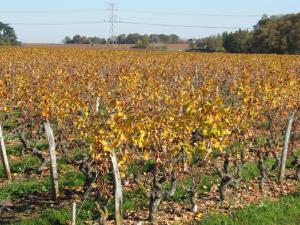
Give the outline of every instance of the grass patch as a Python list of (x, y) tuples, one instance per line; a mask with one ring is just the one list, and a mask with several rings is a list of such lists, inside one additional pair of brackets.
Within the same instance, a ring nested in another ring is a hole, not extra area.
[(67, 220), (70, 220), (71, 218), (70, 211), (69, 211), (65, 209), (46, 209), (39, 218), (28, 220), (23, 220), (18, 222), (12, 223), (10, 224), (17, 225), (31, 225), (35, 224), (44, 225), (65, 225)]
[(124, 200), (123, 207), (124, 211), (129, 210), (139, 210), (148, 205), (148, 199), (147, 197), (142, 190), (138, 189), (137, 190), (124, 193)]
[(260, 175), (259, 169), (258, 168), (257, 163), (251, 162), (246, 162), (246, 163), (242, 165), (240, 172), (240, 174), (241, 178), (245, 180), (249, 180), (254, 179)]
[[(54, 208), (48, 209), (42, 212), (42, 214), (37, 218), (10, 223), (12, 225), (37, 225), (35, 224), (42, 225), (63, 225), (67, 224), (66, 221), (70, 222), (71, 218), (71, 202), (68, 207), (62, 208)], [(91, 200), (87, 199), (83, 204), (81, 209), (80, 208), (82, 203), (78, 203), (78, 210), (80, 209), (80, 211), (77, 211), (80, 214), (78, 214), (76, 219), (77, 225), (81, 225), (86, 224), (84, 221), (95, 219), (95, 215), (93, 214), (94, 204)]]
[[(27, 155), (28, 156), (24, 156), (22, 160), (16, 161), (10, 161), (10, 168), (12, 173), (23, 173), (29, 170), (33, 170), (37, 168), (39, 166), (39, 162), (40, 163), (38, 158)], [(3, 177), (4, 177), (4, 172), (2, 164), (0, 167), (0, 176)]]
[(67, 186), (72, 187), (84, 186), (85, 178), (84, 174), (78, 171), (70, 171), (68, 172), (67, 172), (62, 176), (59, 177), (59, 184), (60, 188)]
[(24, 156), (22, 160), (15, 162), (11, 163), (11, 172), (14, 173), (23, 173), (28, 169), (34, 169), (38, 167), (40, 163), (40, 160), (38, 158), (27, 155), (28, 156)]
[[(172, 196), (172, 200), (179, 202), (183, 202), (181, 201), (188, 202), (189, 200), (189, 195), (188, 191), (192, 185), (192, 178), (190, 177), (185, 177), (185, 178), (179, 181), (178, 184), (176, 191), (173, 197)], [(201, 178), (199, 183), (197, 187), (197, 192), (201, 193), (205, 192), (209, 192), (214, 184), (218, 184), (220, 179), (218, 175), (201, 175)], [(166, 188), (170, 188), (170, 184), (168, 184), (167, 183)]]
[(21, 151), (23, 147), (23, 145), (21, 144), (16, 144), (14, 145), (10, 145), (6, 146), (7, 154), (10, 155), (14, 155), (12, 154), (16, 155), (20, 155)]
[(1, 188), (0, 193), (0, 199), (13, 199), (25, 197), (29, 195), (30, 195), (38, 193), (44, 193), (49, 191), (50, 186), (50, 182), (49, 178), (45, 179), (37, 180), (29, 180), (19, 181), (8, 183)]
[[(16, 181), (10, 183), (6, 183), (0, 190), (0, 199), (16, 199), (39, 193), (39, 194), (44, 193), (50, 193), (51, 189), (50, 181), (50, 177), (46, 177), (39, 180), (35, 179)], [(68, 171), (70, 172), (66, 172), (66, 174), (59, 176), (59, 187), (62, 188), (66, 186), (73, 187), (78, 187), (83, 185), (85, 180), (84, 176), (81, 172), (77, 171)]]
[(135, 174), (143, 174), (143, 173), (152, 171), (154, 167), (154, 162), (150, 160), (146, 160), (148, 161), (135, 161), (131, 163), (128, 167), (128, 172), (126, 172), (130, 175)]
[(15, 126), (16, 128), (17, 120), (16, 122), (16, 117), (12, 117), (10, 118), (5, 120), (3, 124), (3, 129), (6, 130), (10, 130), (14, 128)]
[(47, 149), (49, 148), (49, 146), (48, 142), (36, 142), (33, 144), (33, 148), (34, 147), (40, 150)]
[(229, 215), (222, 215), (213, 213), (204, 219), (199, 225), (213, 225), (217, 224), (236, 225), (244, 224), (251, 225), (258, 225), (256, 224), (265, 225), (295, 225), (299, 224), (300, 218), (300, 197), (291, 195), (282, 198), (277, 201), (264, 201), (257, 205), (251, 205), (241, 210), (234, 211)]

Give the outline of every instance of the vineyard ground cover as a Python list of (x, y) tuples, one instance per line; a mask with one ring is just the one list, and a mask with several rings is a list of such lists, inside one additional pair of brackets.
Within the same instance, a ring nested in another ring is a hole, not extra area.
[[(39, 164), (38, 158), (30, 155), (20, 156), (20, 150), (22, 147), (15, 135), (11, 132), (15, 125), (14, 121), (11, 119), (5, 123), (4, 129), (11, 166), (11, 170), (14, 176), (14, 181), (10, 183), (0, 181), (0, 202), (14, 209), (14, 212), (5, 212), (0, 218), (1, 223), (19, 225), (40, 224), (44, 225), (57, 224), (63, 224), (71, 219), (71, 196), (80, 193), (82, 187), (84, 183), (84, 175), (75, 167), (69, 164), (64, 155), (58, 158), (59, 183), (64, 199), (59, 205), (55, 205), (51, 200), (50, 195), (50, 187), (49, 170), (44, 171), (42, 175), (37, 175), (33, 172), (38, 168)], [(267, 201), (258, 205), (251, 205), (245, 209), (240, 210), (233, 210), (227, 206), (232, 203), (228, 202), (223, 205), (218, 202), (216, 191), (216, 187), (220, 179), (216, 172), (206, 171), (206, 174), (202, 174), (201, 181), (197, 188), (200, 200), (199, 205), (203, 207), (201, 211), (209, 215), (202, 224), (237, 224), (236, 221), (242, 221), (246, 218), (249, 218), (249, 213), (253, 211), (261, 211), (261, 205), (265, 211), (260, 221), (264, 221), (269, 216), (273, 216), (275, 212), (299, 198), (298, 196), (290, 196), (275, 203)], [(187, 219), (193, 219), (194, 215), (190, 211), (188, 189), (192, 182), (190, 176), (181, 176), (178, 182), (178, 187), (172, 199), (164, 199), (160, 216), (170, 219), (174, 214)], [(125, 221), (144, 220), (147, 216), (147, 212), (146, 208), (149, 203), (144, 191), (137, 187), (125, 189), (124, 202)], [(95, 217), (94, 204), (91, 198), (86, 199), (78, 216), (78, 224), (84, 224), (89, 222)], [(259, 175), (259, 171), (255, 162), (246, 162), (241, 168), (240, 174), (244, 182), (254, 182)], [(128, 174), (142, 173), (151, 169), (153, 165), (152, 161), (146, 161), (143, 167), (134, 162), (129, 165)], [(84, 152), (79, 149), (74, 149), (68, 156), (70, 161), (75, 160), (80, 158)], [(34, 143), (37, 148), (46, 151), (48, 144), (42, 141)], [(246, 224), (254, 224), (260, 216), (253, 218), (253, 222), (249, 219)], [(214, 211), (212, 202), (217, 205), (216, 213), (211, 215), (210, 210)], [(2, 166), (0, 166), (0, 176), (3, 177), (4, 173)], [(111, 203), (108, 208), (110, 212), (113, 212), (113, 204)], [(265, 163), (270, 166), (275, 162), (270, 160)], [(229, 213), (228, 217), (219, 213), (221, 212)], [(280, 217), (280, 213), (276, 213), (276, 217)], [(288, 168), (291, 161), (292, 160), (288, 160)], [(274, 177), (277, 171), (273, 171)], [(253, 187), (258, 184), (252, 183)], [(169, 187), (168, 183), (164, 186)], [(111, 218), (114, 216), (110, 213)]]
[(291, 225), (295, 225), (299, 224), (300, 218), (300, 212), (299, 214), (300, 206), (300, 200), (299, 193), (298, 192), (282, 198), (277, 201), (273, 201), (267, 200), (255, 205), (250, 205), (240, 210), (235, 210), (228, 215), (213, 213), (208, 216), (200, 223), (197, 225), (213, 225), (217, 224), (236, 225), (242, 224), (253, 225), (261, 224), (262, 225), (271, 225), (269, 224), (283, 225), (287, 224)]
[[(1, 202), (12, 204), (16, 204), (16, 209), (21, 200), (29, 203), (29, 198), (38, 199), (43, 198), (49, 201), (52, 205), (49, 210), (48, 205), (33, 205), (20, 212), (15, 212), (14, 224), (24, 225), (31, 224), (63, 224), (70, 219), (70, 199), (68, 199), (59, 206), (52, 204), (50, 198), (50, 182), (47, 170), (42, 177), (30, 175), (30, 171), (38, 167), (38, 162), (37, 158), (27, 155), (26, 154), (22, 160), (17, 151), (10, 151), (10, 157), (12, 172), (16, 174), (23, 172), (23, 175), (17, 175), (12, 183), (5, 184), (1, 184), (0, 196)], [(125, 191), (124, 196), (124, 204), (125, 218), (139, 220), (146, 217), (146, 212), (145, 208), (148, 204), (147, 198), (142, 190), (137, 188), (133, 191)], [(58, 160), (58, 166), (60, 174), (60, 178), (59, 182), (61, 190), (67, 189), (74, 190), (81, 187), (84, 182), (83, 174), (75, 167), (69, 165), (63, 157)], [(235, 224), (236, 221), (247, 215), (248, 211), (262, 209), (255, 205), (252, 205), (240, 211), (232, 210), (225, 205), (221, 206), (216, 199), (212, 201), (217, 202), (219, 210), (228, 213), (232, 211), (231, 216), (226, 216), (218, 214), (209, 215), (207, 219), (204, 220), (203, 224)], [(186, 212), (188, 216), (194, 217), (189, 211), (188, 194), (187, 190), (191, 183), (191, 178), (184, 176), (180, 178), (178, 188), (172, 200), (176, 215), (180, 211), (180, 215)], [(201, 194), (200, 198), (202, 202), (211, 201), (212, 197), (208, 193), (217, 191), (215, 190), (220, 178), (216, 174), (212, 174), (202, 175), (203, 177), (198, 189)], [(266, 210), (265, 214), (273, 215), (273, 210), (277, 210), (294, 202), (299, 196), (289, 196), (288, 198), (284, 198), (275, 203), (268, 202), (259, 204)], [(247, 162), (241, 169), (241, 176), (243, 180), (251, 182), (258, 177), (259, 173), (255, 162)], [(81, 211), (78, 222), (80, 224), (93, 218), (94, 206), (92, 201), (88, 198)], [(129, 167), (131, 173), (146, 171), (151, 164), (151, 161), (142, 168), (135, 167), (134, 163)], [(162, 206), (162, 213), (169, 212), (171, 216), (174, 212), (170, 212), (168, 199), (164, 199)], [(72, 158), (77, 158), (83, 153), (76, 150), (72, 153)], [(13, 146), (9, 146), (9, 149), (15, 149), (18, 143)], [(0, 166), (0, 175), (3, 176), (3, 168)], [(110, 204), (109, 210), (113, 212), (113, 204)], [(251, 224), (251, 219), (248, 220), (246, 224)], [(267, 162), (267, 164), (272, 165), (273, 161)], [(262, 219), (265, 219), (269, 215), (264, 215)], [(6, 218), (1, 218), (3, 223)], [(253, 224), (257, 219), (255, 216)], [(137, 215), (136, 211), (141, 211)], [(275, 214), (279, 217), (281, 215)]]

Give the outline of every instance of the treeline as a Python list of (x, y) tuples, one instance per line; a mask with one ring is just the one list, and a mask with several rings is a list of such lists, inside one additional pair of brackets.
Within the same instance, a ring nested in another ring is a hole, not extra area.
[(117, 37), (117, 43), (122, 44), (136, 44), (140, 41), (142, 41), (152, 43), (174, 44), (176, 44), (182, 42), (183, 42), (178, 35), (174, 34), (167, 35), (165, 34), (149, 34), (151, 35), (146, 34), (142, 35), (138, 33), (133, 33), (131, 34), (122, 34), (118, 36)]
[(64, 41), (62, 41), (66, 44), (106, 44), (107, 42), (105, 38), (93, 37), (89, 37), (78, 35), (76, 35), (72, 37), (74, 38), (70, 38), (69, 36), (65, 37)]
[[(114, 41), (119, 44), (136, 44), (141, 42), (146, 43), (153, 43), (174, 44), (181, 43), (183, 42), (178, 35), (174, 34), (167, 35), (165, 34), (149, 34), (151, 35), (145, 34), (144, 35), (137, 33), (133, 33), (131, 34), (121, 34), (116, 37)], [(68, 37), (70, 36), (65, 37), (64, 41), (62, 41), (66, 44), (101, 44), (112, 43), (113, 41), (111, 38), (107, 39), (98, 37), (89, 37), (78, 35), (76, 35), (72, 38)]]
[(215, 35), (200, 39), (191, 43), (198, 51), (217, 52), (246, 53), (266, 53), (289, 54), (300, 54), (300, 13), (297, 14), (291, 14), (280, 16), (263, 16), (254, 27), (253, 31), (245, 30), (239, 30), (235, 32), (224, 32), (223, 34)]
[(0, 22), (0, 46), (2, 45), (6, 46), (15, 45), (19, 45), (20, 43), (17, 39), (17, 37), (14, 29), (7, 24)]

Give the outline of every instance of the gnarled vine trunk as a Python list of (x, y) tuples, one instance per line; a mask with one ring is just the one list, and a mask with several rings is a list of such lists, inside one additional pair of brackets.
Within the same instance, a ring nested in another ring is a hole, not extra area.
[(298, 161), (296, 172), (296, 179), (299, 183), (300, 179), (300, 164)]
[(189, 192), (190, 198), (190, 203), (192, 204), (192, 208), (191, 208), (194, 213), (197, 213), (198, 211), (198, 206), (196, 201), (197, 199), (197, 184), (196, 179), (193, 175), (192, 180), (192, 186)]
[(225, 200), (226, 196), (226, 192), (225, 192), (227, 187), (234, 182), (239, 180), (239, 173), (241, 164), (238, 164), (236, 160), (234, 163), (234, 167), (235, 166), (234, 170), (231, 173), (229, 170), (229, 164), (230, 162), (229, 157), (230, 156), (226, 155), (224, 161), (223, 167), (223, 171), (219, 171), (219, 173), (221, 177), (221, 183), (220, 183), (218, 191), (219, 191), (220, 199), (221, 201)]
[(149, 221), (154, 221), (156, 220), (156, 216), (157, 210), (159, 206), (161, 201), (163, 198), (163, 191), (161, 187), (159, 185), (152, 190), (150, 197), (149, 212)]
[(172, 172), (171, 184), (171, 188), (168, 190), (164, 190), (162, 186), (162, 184), (166, 179), (166, 177), (162, 177), (160, 180), (158, 177), (158, 170), (157, 165), (155, 165), (153, 171), (153, 186), (152, 190), (150, 194), (149, 213), (149, 215), (148, 220), (152, 222), (156, 220), (156, 216), (158, 208), (160, 204), (160, 203), (164, 197), (170, 197), (174, 196), (176, 190), (177, 184), (177, 171), (175, 168)]
[(258, 166), (260, 173), (259, 188), (261, 193), (264, 193), (264, 188), (265, 180), (267, 176), (266, 166), (265, 166), (263, 153), (262, 152), (258, 152), (258, 156), (259, 158), (258, 162)]
[(44, 153), (32, 145), (32, 141), (28, 140), (25, 135), (23, 130), (19, 127), (18, 127), (15, 129), (18, 134), (18, 137), (23, 146), (23, 149), (28, 150), (30, 150), (33, 156), (37, 156), (40, 160), (41, 164), (37, 170), (38, 173), (41, 173), (44, 168), (45, 168), (47, 163), (48, 163), (50, 159), (43, 154)]

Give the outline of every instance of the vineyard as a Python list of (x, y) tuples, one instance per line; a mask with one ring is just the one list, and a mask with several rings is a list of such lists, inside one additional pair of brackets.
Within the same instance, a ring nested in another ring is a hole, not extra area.
[(2, 164), (0, 170), (0, 224), (72, 224), (72, 204), (77, 203), (77, 211), (73, 216), (77, 224), (248, 224), (244, 223), (222, 223), (222, 217), (246, 208), (252, 204), (263, 207), (264, 201), (283, 201), (284, 196), (298, 195), (297, 183), (300, 179), (300, 133), (298, 120), (300, 103), (300, 60), (299, 56), (224, 54), (205, 54), (173, 52), (67, 48), (4, 48), (0, 50), (0, 135)]

